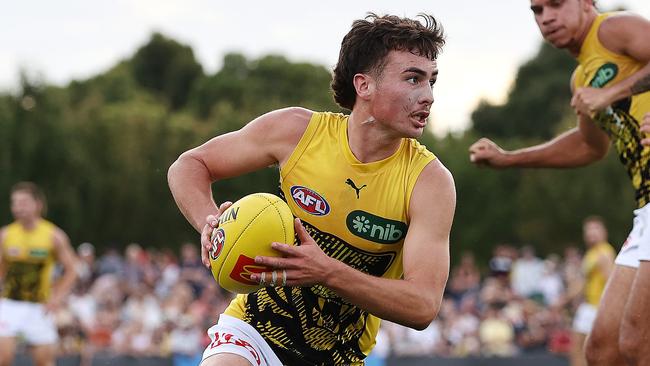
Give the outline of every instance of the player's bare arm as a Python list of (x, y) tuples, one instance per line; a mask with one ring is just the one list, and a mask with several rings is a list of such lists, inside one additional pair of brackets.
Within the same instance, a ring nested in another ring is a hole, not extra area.
[(614, 269), (615, 261), (614, 255), (610, 253), (602, 253), (598, 258), (597, 264), (599, 269), (603, 275), (607, 278), (609, 277), (613, 270)]
[(170, 167), (168, 173), (168, 182), (176, 203), (185, 217), (201, 235), (202, 258), (205, 265), (209, 265), (207, 253), (211, 245), (209, 238), (211, 231), (216, 226), (219, 215), (230, 206), (230, 202), (223, 203), (218, 207), (212, 196), (211, 184), (217, 180), (237, 176), (276, 164), (282, 165), (291, 153), (308, 125), (312, 112), (301, 108), (287, 108), (262, 115), (237, 131), (218, 136), (201, 145), (182, 154)]
[[(423, 170), (413, 191), (410, 203), (409, 215), (411, 219), (404, 245), (403, 267), (404, 271), (403, 279), (388, 279), (368, 275), (324, 254), (315, 242), (300, 225), (295, 226), (301, 241), (301, 246), (292, 246), (274, 243), (273, 247), (285, 254), (286, 258), (256, 257), (257, 263), (277, 268), (287, 269), (287, 286), (307, 286), (315, 284), (323, 284), (351, 303), (381, 318), (417, 329), (425, 329), (437, 315), (448, 276), (449, 268), (449, 235), (455, 207), (455, 190), (452, 176), (439, 160), (434, 160)], [(260, 280), (257, 274), (254, 280)]]
[(6, 226), (0, 228), (0, 290), (2, 287), (2, 283), (4, 276), (5, 271), (3, 259), (3, 250), (4, 242), (6, 238)]
[(70, 292), (74, 285), (77, 278), (76, 265), (77, 261), (76, 256), (72, 248), (67, 234), (57, 227), (54, 233), (54, 249), (57, 260), (63, 267), (63, 274), (62, 276), (53, 287), (51, 295), (45, 307), (50, 311), (56, 309)]
[[(578, 121), (578, 126), (561, 134), (548, 142), (514, 151), (505, 151), (488, 138), (482, 138), (469, 147), (470, 161), (480, 166), (486, 166), (497, 168), (521, 167), (526, 168), (567, 168), (583, 166), (602, 159), (608, 152), (610, 140), (606, 133), (599, 129), (593, 122), (588, 115), (577, 113)], [(574, 86), (575, 70), (570, 82), (572, 92), (576, 92)]]
[(620, 15), (612, 16), (604, 21), (599, 29), (598, 36), (603, 45), (612, 52), (627, 56), (646, 64), (643, 68), (616, 84), (600, 89), (588, 87), (578, 88), (574, 93), (571, 104), (576, 110), (583, 114), (592, 115), (619, 100), (650, 90), (650, 42), (648, 42), (648, 34), (650, 34), (650, 21), (633, 14), (625, 13)]
[(505, 151), (489, 139), (483, 138), (476, 142), (469, 148), (470, 156), (470, 161), (478, 165), (484, 165), (497, 168), (517, 167), (532, 168), (567, 168), (583, 166), (602, 159), (606, 155), (609, 148), (609, 137), (603, 132), (586, 116), (580, 115), (578, 119), (578, 127), (570, 130), (545, 143), (513, 151)]

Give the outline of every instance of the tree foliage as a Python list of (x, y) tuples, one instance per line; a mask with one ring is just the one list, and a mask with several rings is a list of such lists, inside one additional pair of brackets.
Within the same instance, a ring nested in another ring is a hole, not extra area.
[(474, 130), (479, 134), (507, 138), (536, 138), (547, 139), (555, 134), (556, 127), (566, 112), (568, 107), (567, 101), (570, 97), (570, 76), (576, 64), (572, 57), (565, 51), (557, 50), (545, 42), (535, 57), (520, 67), (513, 86), (504, 105), (494, 105), (483, 100), (471, 116)]

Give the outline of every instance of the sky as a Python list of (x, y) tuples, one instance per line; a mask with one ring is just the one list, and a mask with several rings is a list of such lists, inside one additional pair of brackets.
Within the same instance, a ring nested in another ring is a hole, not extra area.
[[(368, 12), (413, 17), (422, 12), (434, 15), (442, 24), (447, 35), (447, 42), (438, 60), (439, 76), (434, 91), (435, 102), (432, 111), (431, 122), (435, 133), (460, 132), (468, 126), (471, 112), (482, 99), (497, 103), (503, 102), (519, 65), (534, 56), (542, 40), (531, 13), (528, 0), (433, 0), (429, 1), (393, 0), (264, 1), (174, 0), (116, 0), (106, 1), (66, 0), (52, 1), (23, 0), (5, 2), (0, 13), (0, 91), (16, 90), (19, 69), (53, 84), (65, 85), (72, 80), (84, 79), (105, 71), (122, 59), (128, 58), (157, 31), (191, 47), (207, 73), (214, 73), (220, 66), (223, 55), (229, 52), (240, 52), (250, 59), (272, 53), (284, 55), (292, 61), (317, 63), (332, 70), (336, 62), (341, 40), (355, 19), (362, 18)], [(606, 10), (622, 6), (650, 19), (650, 0), (598, 0), (600, 8)]]

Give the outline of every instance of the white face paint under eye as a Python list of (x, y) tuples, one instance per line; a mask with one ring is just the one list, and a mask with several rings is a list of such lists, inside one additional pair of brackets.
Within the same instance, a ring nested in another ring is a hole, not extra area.
[(362, 122), (362, 124), (368, 124), (376, 122), (376, 119), (372, 116), (369, 117), (369, 118)]

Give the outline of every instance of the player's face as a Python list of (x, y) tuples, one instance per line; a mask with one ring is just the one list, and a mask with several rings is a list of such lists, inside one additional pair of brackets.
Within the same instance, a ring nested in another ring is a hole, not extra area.
[(11, 210), (12, 214), (16, 220), (28, 220), (33, 219), (39, 216), (42, 208), (42, 204), (31, 195), (30, 193), (21, 191), (17, 191), (11, 194)]
[(374, 95), (371, 106), (371, 114), (377, 121), (395, 132), (400, 137), (418, 137), (422, 134), (427, 122), (433, 100), (432, 89), (437, 77), (438, 72), (436, 62), (424, 57), (405, 51), (391, 51), (387, 56), (386, 62), (381, 74), (377, 78)]
[(564, 48), (579, 47), (584, 32), (587, 15), (589, 10), (592, 6), (589, 0), (531, 0), (531, 8), (540, 31), (545, 39), (554, 46), (558, 48)]
[(593, 221), (589, 221), (583, 225), (583, 237), (585, 242), (589, 247), (600, 242), (603, 242), (607, 240), (607, 232), (604, 226), (599, 222)]

